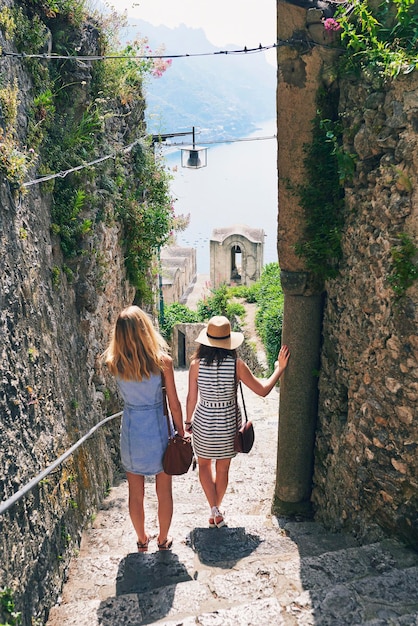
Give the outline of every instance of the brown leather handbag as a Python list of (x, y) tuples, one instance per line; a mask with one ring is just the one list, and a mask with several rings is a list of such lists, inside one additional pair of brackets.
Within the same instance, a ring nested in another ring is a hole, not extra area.
[[(239, 383), (245, 418), (245, 423), (238, 429), (238, 406), (237, 397), (235, 393), (236, 426), (236, 432), (234, 442), (234, 451), (242, 453), (249, 453), (253, 447), (255, 436), (254, 430), (252, 422), (248, 420), (243, 391), (241, 381)], [(236, 393), (237, 391), (237, 386), (236, 382), (237, 378), (236, 367), (236, 361), (235, 364), (235, 381)]]
[(168, 434), (168, 445), (163, 457), (163, 468), (165, 473), (169, 475), (181, 475), (187, 473), (192, 463), (194, 456), (191, 439), (182, 437), (176, 433), (172, 434), (171, 424), (170, 419), (167, 401), (165, 383), (163, 374), (161, 375), (162, 383), (163, 407), (167, 422)]

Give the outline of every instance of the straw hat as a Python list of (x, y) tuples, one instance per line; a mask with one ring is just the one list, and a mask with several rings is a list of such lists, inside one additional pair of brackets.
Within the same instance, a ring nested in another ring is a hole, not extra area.
[(232, 332), (229, 320), (223, 316), (215, 316), (210, 319), (206, 328), (202, 330), (195, 341), (198, 343), (208, 346), (230, 350), (235, 349), (240, 346), (244, 339), (243, 333), (239, 332)]

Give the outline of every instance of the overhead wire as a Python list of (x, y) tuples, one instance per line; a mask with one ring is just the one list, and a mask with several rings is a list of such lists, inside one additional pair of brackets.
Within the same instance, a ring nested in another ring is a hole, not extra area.
[[(50, 174), (22, 183), (22, 187), (27, 187), (49, 181), (58, 178), (64, 178), (71, 173), (93, 166), (110, 159), (115, 158), (120, 155), (129, 153), (137, 144), (145, 143), (145, 139), (141, 138), (136, 140), (127, 146), (110, 154), (98, 158), (92, 161), (56, 173)], [(234, 138), (219, 140), (203, 141), (204, 145), (214, 144), (240, 142), (238, 141), (252, 141), (273, 139), (277, 137), (274, 134), (273, 136), (246, 138)], [(172, 147), (189, 145), (184, 142), (182, 143), (161, 143), (157, 146), (171, 148)]]
[(303, 38), (297, 39), (292, 37), (287, 39), (278, 39), (277, 42), (270, 45), (262, 45), (261, 43), (256, 47), (251, 48), (246, 46), (244, 48), (229, 50), (221, 50), (208, 52), (194, 53), (164, 54), (160, 53), (152, 54), (125, 55), (123, 54), (99, 55), (65, 55), (50, 53), (30, 53), (1, 50), (1, 56), (23, 59), (30, 59), (35, 58), (45, 60), (53, 60), (94, 61), (119, 60), (128, 59), (132, 60), (137, 59), (145, 60), (164, 59), (175, 59), (214, 56), (245, 55), (258, 53), (285, 46), (298, 46), (303, 45), (311, 48), (316, 46), (336, 49), (336, 46), (317, 42)]
[[(199, 53), (171, 54), (115, 55), (61, 55), (49, 53), (29, 54), (22, 52), (11, 52), (1, 49), (1, 56), (24, 59), (33, 58), (48, 60), (104, 61), (106, 60), (141, 59), (151, 60), (154, 59), (173, 59), (210, 56), (252, 54), (284, 46), (292, 46), (304, 44), (310, 47), (317, 45), (325, 47), (329, 46), (304, 39), (290, 38), (286, 40), (279, 40), (272, 45), (264, 46), (260, 43), (258, 47), (252, 48), (245, 47), (240, 49), (230, 50), (223, 50)], [(136, 145), (143, 140), (139, 139), (121, 150), (98, 158), (91, 161), (53, 174), (49, 174), (26, 182), (21, 185), (27, 187), (57, 178), (64, 178), (69, 174), (98, 164), (111, 158), (115, 158), (120, 154), (129, 152)], [(274, 136), (256, 138), (236, 138), (207, 141), (203, 142), (208, 145), (223, 143), (231, 143), (241, 141), (253, 141), (276, 138), (275, 134)], [(159, 144), (165, 147), (187, 145), (183, 143), (169, 143), (167, 144)]]
[(209, 52), (195, 53), (169, 54), (163, 54), (119, 55), (115, 54), (109, 55), (64, 55), (49, 53), (28, 54), (23, 52), (9, 52), (2, 49), (1, 56), (8, 56), (18, 58), (36, 58), (50, 60), (72, 60), (87, 61), (129, 59), (143, 59), (147, 60), (160, 59), (170, 59), (196, 57), (227, 55), (236, 55), (257, 53), (275, 48), (277, 44), (264, 46), (260, 43), (258, 47), (252, 48), (245, 47), (240, 49), (232, 50), (222, 50)]
[[(275, 139), (278, 137), (275, 135), (268, 136), (255, 137), (243, 138), (228, 138), (217, 140), (203, 140), (201, 143), (205, 145), (219, 144), (241, 142), (266, 140)], [(164, 147), (174, 147), (190, 145), (190, 143), (182, 142), (172, 142), (164, 144), (160, 144)]]

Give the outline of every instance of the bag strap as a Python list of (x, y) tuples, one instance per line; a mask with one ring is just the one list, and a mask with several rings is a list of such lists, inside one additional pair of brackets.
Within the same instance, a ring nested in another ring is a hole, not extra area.
[(235, 359), (234, 368), (234, 381), (235, 395), (234, 393), (235, 401), (235, 405), (236, 425), (236, 429), (238, 432), (238, 403), (237, 399), (238, 385), (241, 393), (242, 402), (245, 418), (245, 423), (249, 422), (248, 421), (247, 413), (245, 403), (242, 385), (241, 381), (237, 382), (237, 359)]
[(243, 388), (240, 380), (239, 384), (241, 395), (242, 403), (244, 411), (245, 417), (245, 422), (247, 423), (248, 420), (246, 408), (243, 391)]
[(168, 433), (168, 434), (169, 439), (171, 436), (171, 431), (170, 427), (169, 414), (167, 400), (165, 382), (165, 380), (163, 372), (161, 372), (161, 381), (162, 389), (163, 403), (163, 407), (164, 415), (166, 416)]

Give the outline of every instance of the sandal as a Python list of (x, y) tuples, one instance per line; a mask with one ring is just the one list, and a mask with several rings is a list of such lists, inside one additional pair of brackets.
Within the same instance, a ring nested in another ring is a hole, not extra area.
[(145, 542), (143, 543), (137, 541), (137, 546), (138, 552), (147, 552), (148, 550), (149, 543), (150, 539), (151, 538), (147, 537)]
[(226, 523), (222, 514), (219, 511), (219, 514), (215, 516), (214, 521), (215, 524), (217, 528), (220, 528), (226, 525)]
[(157, 544), (159, 551), (167, 551), (171, 550), (173, 544), (173, 540), (171, 537), (167, 537), (162, 543), (157, 543)]
[(221, 513), (217, 507), (212, 507), (211, 511), (212, 515), (209, 519), (209, 527), (212, 528), (220, 528), (226, 525), (223, 514)]

